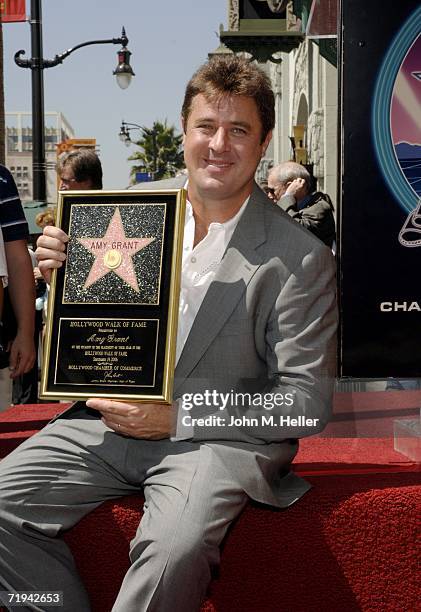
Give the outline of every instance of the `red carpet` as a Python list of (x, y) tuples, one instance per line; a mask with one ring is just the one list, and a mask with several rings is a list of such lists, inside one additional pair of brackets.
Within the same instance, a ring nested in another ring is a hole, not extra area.
[[(315, 487), (297, 504), (282, 512), (250, 503), (228, 535), (223, 550), (219, 576), (214, 579), (203, 612), (416, 612), (419, 598), (418, 553), (416, 546), (417, 520), (420, 514), (421, 484), (417, 465), (393, 450), (392, 427), (393, 419), (416, 414), (419, 403), (419, 392), (338, 394), (335, 409), (335, 419), (321, 436), (303, 440), (295, 462), (297, 472), (305, 475)], [(128, 547), (141, 515), (142, 496), (130, 496), (114, 502), (106, 502), (65, 535), (91, 597), (94, 612), (109, 612), (128, 564)], [(51, 405), (16, 407), (0, 414), (0, 452), (3, 456), (66, 406), (55, 404)], [(357, 430), (366, 434), (361, 438), (352, 436)]]
[[(229, 534), (223, 550), (219, 577), (213, 581), (207, 603), (203, 610), (219, 612), (354, 612), (361, 611), (389, 612), (396, 611), (415, 612), (419, 593), (417, 576), (418, 554), (416, 544), (417, 520), (419, 516), (421, 488), (417, 474), (406, 473), (369, 476), (314, 476), (309, 479), (315, 487), (299, 502), (286, 511), (278, 511), (250, 504)], [(72, 550), (94, 606), (94, 612), (110, 611), (128, 563), (128, 542), (134, 534), (140, 517), (141, 496), (131, 496), (117, 502), (107, 502), (72, 529), (65, 537)]]
[(419, 471), (421, 466), (400, 453), (394, 450), (392, 438), (326, 438), (312, 437), (300, 440), (300, 448), (294, 463), (300, 475), (313, 474), (361, 474), (373, 472), (389, 472)]

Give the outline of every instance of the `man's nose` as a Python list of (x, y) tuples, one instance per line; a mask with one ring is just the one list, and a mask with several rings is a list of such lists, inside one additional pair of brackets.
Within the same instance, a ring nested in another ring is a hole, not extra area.
[(227, 131), (221, 126), (216, 131), (212, 137), (209, 144), (209, 148), (216, 152), (221, 152), (228, 151), (230, 147), (229, 136)]

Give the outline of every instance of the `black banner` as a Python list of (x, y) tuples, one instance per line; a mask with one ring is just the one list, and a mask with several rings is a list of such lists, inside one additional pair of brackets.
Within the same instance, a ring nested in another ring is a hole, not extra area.
[(342, 112), (343, 140), (342, 193), (339, 248), (341, 325), (340, 374), (344, 376), (376, 378), (421, 376), (421, 284), (419, 278), (421, 255), (421, 99), (421, 9), (417, 0), (401, 2), (390, 0), (346, 0), (342, 5), (343, 44), (342, 67)]

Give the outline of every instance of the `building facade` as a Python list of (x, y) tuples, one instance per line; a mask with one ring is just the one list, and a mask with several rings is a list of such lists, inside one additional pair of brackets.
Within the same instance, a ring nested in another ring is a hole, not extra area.
[[(23, 203), (33, 201), (32, 184), (32, 117), (30, 112), (5, 112), (6, 130), (6, 164), (14, 177)], [(61, 112), (45, 112), (45, 141), (47, 188), (47, 202), (55, 205), (57, 194), (57, 182), (55, 169), (57, 158), (57, 145), (66, 140), (74, 138), (74, 130)]]
[[(271, 145), (260, 165), (256, 177), (259, 183), (264, 184), (269, 169), (281, 162), (293, 159), (308, 166), (317, 181), (317, 188), (329, 194), (336, 207), (338, 183), (337, 177), (338, 137), (338, 78), (336, 64), (336, 39), (330, 47), (334, 51), (329, 54), (324, 52), (325, 46), (320, 44), (321, 37), (306, 35), (308, 20), (312, 15), (312, 0), (228, 0), (228, 30), (220, 33), (221, 42), (234, 52), (247, 52), (264, 66), (271, 79), (276, 99), (276, 124)], [(336, 37), (336, 17), (332, 15), (335, 5), (326, 0), (321, 21), (325, 24), (327, 15), (334, 26), (330, 25), (329, 37)]]
[(281, 64), (270, 64), (270, 73), (275, 93), (276, 103), (276, 125), (273, 137), (273, 161), (275, 165), (283, 161), (293, 159), (296, 155), (296, 160), (310, 166), (319, 190), (329, 194), (333, 202), (336, 202), (337, 189), (338, 123), (338, 92), (337, 69), (321, 55), (318, 45), (306, 37), (298, 47), (288, 53), (280, 52)]

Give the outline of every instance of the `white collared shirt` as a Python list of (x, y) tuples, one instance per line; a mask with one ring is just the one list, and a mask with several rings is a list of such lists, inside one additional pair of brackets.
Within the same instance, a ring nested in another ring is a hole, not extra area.
[(212, 222), (209, 226), (207, 235), (194, 247), (195, 223), (192, 205), (187, 201), (185, 220), (183, 246), (183, 256), (180, 295), (176, 358), (177, 363), (180, 356), (192, 326), (207, 291), (216, 274), (220, 263), (235, 229), (243, 213), (249, 199), (248, 197), (236, 214), (230, 219), (223, 223)]
[[(214, 278), (230, 240), (244, 211), (249, 199), (249, 196), (235, 215), (224, 223), (213, 222), (209, 226), (207, 235), (194, 247), (195, 223), (192, 205), (187, 201), (184, 231), (183, 248), (183, 256), (179, 308), (178, 328), (176, 354), (176, 362), (178, 362), (186, 341), (209, 286)], [(183, 413), (180, 400), (177, 400), (178, 408), (176, 435), (171, 437), (171, 441), (179, 441), (191, 438), (194, 430), (193, 426), (187, 426), (182, 424)]]

